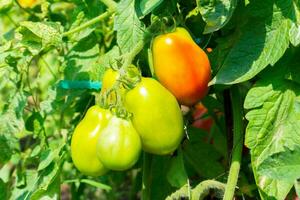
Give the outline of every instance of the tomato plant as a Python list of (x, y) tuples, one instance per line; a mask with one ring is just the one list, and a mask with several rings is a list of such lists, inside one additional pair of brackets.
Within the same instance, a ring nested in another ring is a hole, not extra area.
[(122, 199), (162, 200), (181, 199), (250, 199), (275, 200), (298, 199), (300, 192), (300, 128), (300, 72), (300, 5), (299, 0), (150, 0), (76, 0), (72, 1), (34, 0), (1, 0), (0, 5), (0, 150), (0, 199), (65, 199), (107, 199), (111, 200)]

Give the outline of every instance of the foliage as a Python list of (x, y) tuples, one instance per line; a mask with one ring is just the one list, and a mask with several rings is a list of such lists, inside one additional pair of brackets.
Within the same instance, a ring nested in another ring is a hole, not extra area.
[[(284, 200), (300, 194), (300, 73), (300, 4), (299, 0), (130, 0), (111, 1), (113, 0), (33, 1), (30, 6), (22, 7), (22, 1), (1, 0), (0, 5), (0, 93), (0, 199), (173, 199), (184, 197), (191, 199), (207, 196), (221, 198), (229, 185), (234, 188), (236, 197)], [(152, 70), (151, 41), (157, 35), (173, 31), (176, 26), (185, 27), (191, 34), (194, 40), (204, 50), (208, 47), (214, 50), (208, 53), (212, 68), (212, 77), (209, 94), (201, 101), (209, 111), (200, 118), (212, 118), (214, 123), (208, 131), (191, 125), (195, 120), (192, 114), (198, 107), (192, 106), (184, 113), (185, 123), (185, 136), (179, 148), (172, 155), (158, 156), (145, 153), (133, 168), (124, 172), (112, 171), (103, 176), (93, 177), (83, 175), (75, 168), (70, 155), (70, 143), (75, 127), (84, 116), (88, 108), (95, 104), (99, 104), (99, 90), (86, 87), (61, 88), (59, 82), (64, 81), (86, 81), (101, 82), (103, 74), (107, 68), (121, 69), (120, 74), (127, 73), (126, 69), (131, 63), (137, 65), (143, 76), (155, 76)], [(230, 160), (243, 141), (244, 145), (242, 160)], [(231, 173), (229, 165), (236, 162), (241, 165), (241, 169)], [(226, 184), (234, 175), (238, 176), (237, 187), (231, 183)], [(243, 101), (242, 105), (236, 104), (232, 95), (238, 95)], [(243, 130), (240, 135), (236, 134), (236, 125), (240, 120), (239, 127)], [(233, 119), (237, 112), (243, 114), (243, 118), (239, 120)], [(239, 90), (233, 90), (233, 84)]]

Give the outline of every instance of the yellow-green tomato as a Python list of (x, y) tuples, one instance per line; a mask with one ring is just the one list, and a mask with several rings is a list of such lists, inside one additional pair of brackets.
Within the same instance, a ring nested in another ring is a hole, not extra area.
[(137, 132), (133, 126), (131, 121), (120, 118), (113, 116), (106, 127), (102, 132), (99, 138), (97, 146), (97, 154), (99, 159), (107, 169), (122, 171), (120, 170), (126, 170), (132, 167), (137, 161), (139, 157), (141, 150), (141, 143), (140, 138)]
[(99, 160), (96, 153), (96, 147), (101, 131), (107, 126), (108, 122), (112, 115), (109, 110), (103, 109), (96, 105), (89, 108), (86, 114), (82, 121), (76, 127), (72, 137), (71, 144), (71, 153), (72, 159), (76, 168), (84, 174), (94, 176), (99, 176), (104, 174), (107, 170)]
[(160, 155), (163, 155), (171, 153), (176, 150), (183, 137), (183, 119), (180, 108), (176, 99), (172, 94), (157, 81), (151, 78), (142, 78), (140, 83), (126, 94), (125, 103), (127, 110), (133, 114), (132, 121), (141, 138), (143, 149), (147, 152)]
[(103, 92), (112, 87), (115, 83), (118, 78), (119, 78), (120, 74), (116, 71), (114, 71), (114, 70), (110, 68), (106, 70), (103, 76), (102, 81), (102, 88), (101, 92)]

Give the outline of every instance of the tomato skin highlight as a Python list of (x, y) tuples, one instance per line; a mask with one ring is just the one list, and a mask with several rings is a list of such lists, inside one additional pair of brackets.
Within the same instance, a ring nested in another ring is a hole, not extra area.
[(206, 95), (208, 91), (208, 83), (211, 77), (211, 72), (210, 63), (206, 54), (192, 39), (192, 38), (186, 30), (182, 28), (177, 28), (175, 32), (165, 34), (156, 37), (153, 42), (152, 48), (154, 72), (160, 82), (169, 90), (170, 90), (180, 103), (184, 105), (190, 106), (196, 103)]
[(137, 161), (139, 157), (141, 150), (141, 143), (140, 138), (138, 134), (130, 121), (113, 116), (109, 122), (106, 128), (101, 132), (97, 145), (97, 155), (99, 159), (103, 164), (106, 167), (113, 170), (126, 170), (132, 167)]
[(141, 138), (143, 150), (147, 152), (159, 155), (164, 155), (172, 153), (179, 145), (183, 137), (183, 119), (180, 108), (175, 97), (157, 81), (151, 78), (142, 78), (135, 88), (127, 92), (125, 99), (125, 106), (129, 112), (133, 113), (132, 121)]
[(96, 146), (100, 135), (102, 131), (107, 124), (112, 115), (111, 115), (110, 111), (101, 108), (97, 105), (90, 107), (82, 121), (76, 127), (71, 140), (71, 154), (73, 162), (77, 169), (84, 174), (92, 176), (99, 176), (104, 174), (107, 170), (99, 160), (98, 160), (96, 152)]

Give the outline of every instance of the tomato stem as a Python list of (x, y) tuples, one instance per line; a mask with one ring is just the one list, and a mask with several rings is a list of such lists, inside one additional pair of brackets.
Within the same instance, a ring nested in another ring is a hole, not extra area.
[(243, 125), (242, 116), (243, 118), (242, 111), (242, 101), (240, 97), (239, 87), (235, 85), (231, 87), (230, 93), (233, 117), (233, 142), (232, 159), (228, 178), (223, 199), (224, 200), (232, 200), (234, 196), (235, 190), (237, 184), (239, 172), (241, 164), (242, 151), (243, 145)]
[(142, 200), (150, 200), (151, 198), (150, 192), (151, 178), (151, 171), (152, 155), (145, 152), (144, 151), (143, 158), (143, 167), (142, 184)]
[(140, 40), (133, 49), (130, 53), (124, 55), (125, 60), (123, 64), (120, 69), (120, 71), (125, 70), (130, 66), (134, 59), (137, 54), (143, 49), (144, 45), (144, 40)]
[(107, 11), (96, 17), (88, 21), (77, 27), (66, 32), (62, 34), (63, 37), (71, 35), (74, 33), (78, 32), (96, 23), (105, 19), (111, 15), (114, 12), (110, 10), (108, 11)]
[(212, 191), (210, 190), (214, 190), (215, 194), (217, 194), (218, 198), (219, 196), (221, 197), (224, 193), (225, 188), (225, 184), (215, 180), (205, 180), (198, 184), (192, 191), (192, 198), (190, 199), (203, 199)]

